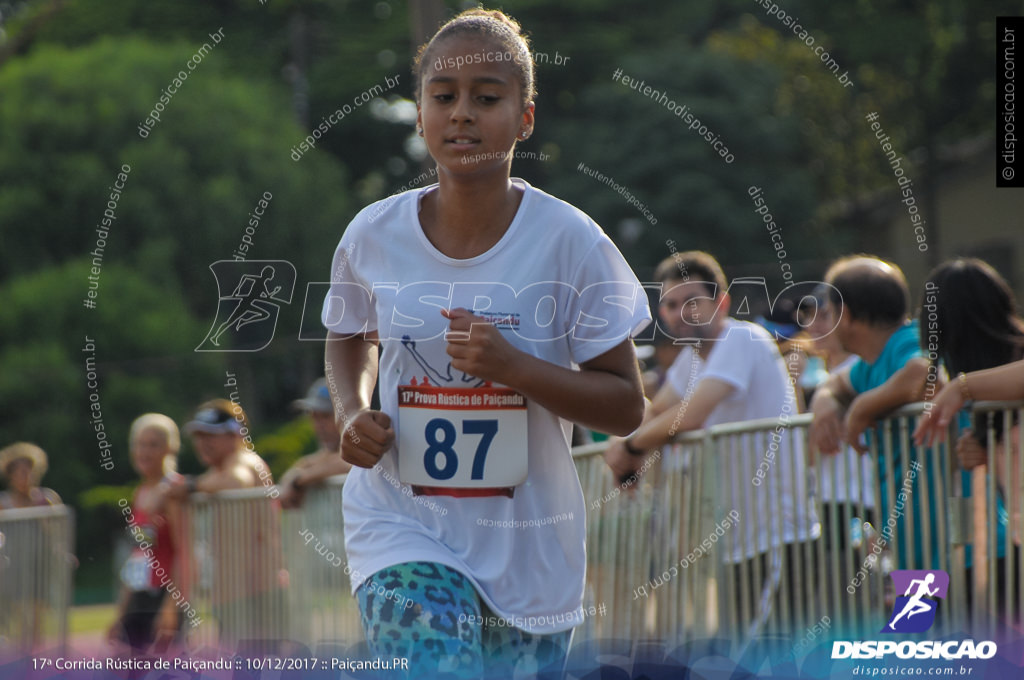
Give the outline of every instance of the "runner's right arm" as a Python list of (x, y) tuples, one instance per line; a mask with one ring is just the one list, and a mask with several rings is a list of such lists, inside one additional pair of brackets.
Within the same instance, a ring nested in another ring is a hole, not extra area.
[(376, 383), (378, 371), (378, 351), (376, 338), (372, 336), (344, 336), (331, 331), (328, 335), (325, 351), (325, 374), (335, 407), (336, 417), (341, 433), (341, 455), (345, 461), (360, 467), (372, 468), (382, 456), (394, 443), (395, 434), (390, 417), (382, 412), (370, 409), (373, 389)]

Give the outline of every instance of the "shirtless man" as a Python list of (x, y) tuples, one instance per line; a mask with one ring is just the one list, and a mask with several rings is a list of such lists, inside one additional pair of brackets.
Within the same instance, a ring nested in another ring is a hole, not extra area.
[(199, 458), (208, 469), (194, 480), (194, 485), (188, 484), (189, 490), (211, 493), (228, 489), (259, 487), (270, 474), (269, 468), (252, 447), (248, 421), (240, 406), (224, 399), (217, 399), (202, 404), (191, 421), (185, 425), (185, 431), (191, 435)]
[[(201, 512), (209, 519), (192, 528), (200, 531), (195, 540), (208, 546), (206, 555), (197, 559), (211, 561), (213, 576), (211, 592), (213, 614), (219, 625), (221, 647), (229, 648), (236, 643), (248, 645), (281, 638), (286, 627), (283, 615), (283, 585), (286, 581), (281, 552), (279, 503), (260, 498), (232, 501), (233, 506), (222, 506), (223, 500), (215, 501)], [(253, 448), (248, 420), (239, 405), (223, 398), (203, 403), (183, 429), (191, 436), (199, 459), (208, 468), (205, 472), (174, 487), (175, 492), (186, 495), (193, 491), (211, 494), (226, 490), (262, 487), (273, 490), (270, 469)]]

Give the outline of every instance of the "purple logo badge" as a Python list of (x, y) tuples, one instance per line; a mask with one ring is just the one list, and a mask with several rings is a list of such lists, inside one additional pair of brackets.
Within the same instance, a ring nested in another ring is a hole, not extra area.
[(950, 578), (947, 572), (939, 570), (895, 570), (891, 574), (897, 595), (892, 615), (886, 625), (880, 632), (887, 633), (917, 633), (925, 631), (933, 625), (938, 601), (928, 598), (946, 598)]

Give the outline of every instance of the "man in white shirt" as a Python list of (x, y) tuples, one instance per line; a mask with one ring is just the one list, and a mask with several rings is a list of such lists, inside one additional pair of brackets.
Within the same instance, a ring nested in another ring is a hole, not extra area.
[(745, 598), (758, 620), (768, 614), (769, 595), (786, 575), (788, 596), (795, 606), (815, 590), (815, 570), (809, 562), (816, 550), (806, 544), (820, 536), (820, 526), (811, 501), (801, 435), (785, 426), (798, 409), (794, 389), (773, 337), (760, 326), (728, 317), (730, 303), (725, 276), (715, 259), (705, 252), (675, 253), (656, 268), (655, 279), (662, 284), (659, 312), (664, 330), (686, 345), (670, 369), (665, 384), (648, 406), (643, 425), (628, 437), (612, 441), (604, 457), (618, 478), (624, 480), (638, 472), (650, 450), (668, 443), (677, 433), (725, 423), (768, 418), (776, 421), (776, 427), (716, 451), (705, 452), (704, 468), (711, 474), (718, 473), (716, 519), (736, 509), (740, 516), (738, 527), (722, 540), (723, 561), (730, 567), (735, 585), (719, 584), (724, 597), (734, 588), (737, 605)]

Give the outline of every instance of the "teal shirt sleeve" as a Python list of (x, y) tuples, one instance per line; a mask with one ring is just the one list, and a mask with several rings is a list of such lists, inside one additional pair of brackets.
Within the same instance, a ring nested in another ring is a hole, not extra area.
[(850, 377), (851, 386), (856, 393), (860, 394), (883, 384), (911, 359), (924, 356), (919, 344), (918, 323), (914, 321), (903, 326), (892, 335), (878, 358), (872, 365), (861, 359), (851, 368)]
[(856, 394), (860, 394), (867, 391), (867, 375), (869, 370), (869, 366), (863, 359), (859, 359), (851, 368), (849, 377), (852, 388)]
[[(888, 364), (887, 369), (890, 376), (903, 367), (912, 359), (925, 356), (920, 344), (918, 322), (915, 320), (899, 329), (890, 340), (892, 347), (892, 351), (887, 353)], [(889, 349), (889, 343), (886, 348)]]

